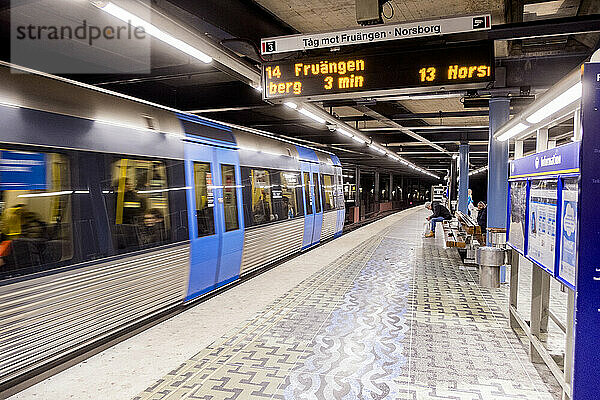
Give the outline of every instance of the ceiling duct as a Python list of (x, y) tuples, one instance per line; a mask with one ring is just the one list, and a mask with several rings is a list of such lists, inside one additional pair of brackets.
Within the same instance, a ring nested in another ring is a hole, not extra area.
[(377, 0), (355, 0), (356, 12), (357, 23), (360, 25), (372, 25), (379, 24), (383, 23), (382, 16), (382, 6), (385, 1)]

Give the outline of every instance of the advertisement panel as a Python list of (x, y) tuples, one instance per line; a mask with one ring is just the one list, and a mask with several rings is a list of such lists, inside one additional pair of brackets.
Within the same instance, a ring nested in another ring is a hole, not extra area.
[(45, 190), (47, 186), (46, 163), (45, 155), (42, 153), (0, 150), (0, 190)]
[(579, 179), (575, 177), (564, 179), (563, 184), (561, 204), (561, 230), (559, 250), (560, 254), (556, 277), (572, 288), (575, 288), (575, 278), (577, 258), (577, 220), (578, 214), (577, 209), (578, 185)]
[(527, 181), (515, 181), (510, 183), (510, 200), (508, 242), (517, 250), (524, 254), (525, 250), (525, 244), (526, 224), (527, 216), (526, 212), (527, 200)]

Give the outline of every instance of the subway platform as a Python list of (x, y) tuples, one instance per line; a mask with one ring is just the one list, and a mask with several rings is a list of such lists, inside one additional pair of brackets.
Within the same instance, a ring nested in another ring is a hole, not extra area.
[(477, 270), (462, 263), (455, 249), (445, 249), (441, 234), (435, 239), (422, 239), (424, 220), (429, 211), (418, 208), (394, 214), (307, 252), (196, 306), (38, 384), (15, 395), (9, 399), (204, 399), (534, 399), (545, 400), (560, 399), (560, 389), (544, 365), (533, 365), (528, 359), (527, 346), (508, 326), (508, 288), (486, 289), (478, 285)]

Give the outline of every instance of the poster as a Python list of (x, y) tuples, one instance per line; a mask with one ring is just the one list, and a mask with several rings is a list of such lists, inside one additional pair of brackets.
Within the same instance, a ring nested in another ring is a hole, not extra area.
[(527, 181), (515, 181), (510, 183), (510, 214), (509, 235), (508, 240), (511, 245), (523, 253), (524, 251), (526, 217), (526, 203)]
[(562, 196), (561, 219), (560, 254), (558, 270), (558, 277), (574, 288), (577, 257), (577, 207), (578, 185), (578, 178), (565, 178), (563, 185)]
[(528, 256), (540, 264), (554, 276), (555, 259), (557, 203), (557, 180), (535, 180), (531, 182), (529, 207), (528, 248)]

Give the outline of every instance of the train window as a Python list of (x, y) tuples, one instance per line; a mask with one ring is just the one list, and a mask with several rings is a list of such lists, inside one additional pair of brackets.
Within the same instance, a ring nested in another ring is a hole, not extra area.
[(71, 223), (71, 197), (82, 192), (72, 190), (70, 179), (70, 162), (63, 154), (0, 150), (0, 270), (2, 276), (11, 276), (18, 273), (36, 272), (53, 267), (59, 262), (71, 259), (73, 255), (73, 241)]
[(310, 192), (310, 175), (308, 172), (304, 172), (304, 189), (305, 203), (306, 213), (307, 215), (312, 214), (312, 198)]
[(300, 174), (295, 172), (279, 172), (281, 197), (281, 200), (276, 204), (278, 219), (289, 219), (304, 215), (302, 200), (302, 188)]
[(120, 252), (155, 246), (169, 241), (169, 212), (168, 191), (176, 188), (169, 188), (167, 184), (165, 163), (161, 161), (132, 159), (121, 158), (114, 162), (112, 168), (113, 189), (115, 196), (115, 207), (114, 224), (112, 224), (112, 234), (116, 250)]
[(197, 233), (198, 237), (213, 235), (215, 233), (214, 210), (214, 195), (212, 187), (213, 184), (210, 163), (194, 162), (194, 179), (195, 189), (196, 211), (196, 215), (198, 231)]
[(221, 168), (223, 187), (223, 197), (225, 221), (225, 231), (230, 231), (239, 229), (238, 216), (237, 199), (235, 173), (235, 167), (232, 165), (221, 164)]
[(315, 198), (315, 203), (316, 213), (320, 213), (321, 211), (321, 186), (318, 173), (313, 173), (314, 192)]
[(259, 225), (273, 221), (275, 218), (272, 212), (271, 185), (271, 178), (268, 170), (264, 170), (252, 169), (250, 178), (251, 182), (252, 210), (252, 217), (253, 225)]
[(332, 175), (322, 175), (323, 181), (323, 207), (324, 211), (329, 211), (335, 209), (334, 186), (334, 181)]
[(338, 175), (336, 176), (337, 182), (337, 209), (343, 209), (344, 207), (345, 201), (343, 187), (341, 172), (342, 171), (338, 171)]

